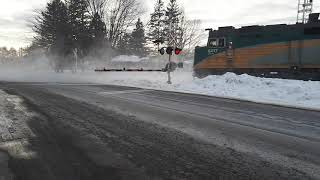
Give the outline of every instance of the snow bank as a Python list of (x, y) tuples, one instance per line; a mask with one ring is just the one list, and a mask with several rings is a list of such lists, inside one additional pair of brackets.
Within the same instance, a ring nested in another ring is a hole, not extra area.
[(75, 74), (69, 73), (57, 74), (53, 72), (24, 72), (0, 69), (0, 80), (26, 82), (41, 82), (64, 83), (90, 83), (107, 84), (129, 86), (170, 91), (174, 91), (199, 94), (221, 97), (234, 98), (263, 103), (267, 103), (300, 107), (309, 108), (320, 109), (320, 82), (276, 79), (271, 79), (254, 77), (247, 75), (238, 75), (230, 73), (220, 76), (210, 76), (204, 79), (192, 78), (192, 72), (180, 71), (173, 73), (173, 84), (171, 85), (166, 84), (168, 74), (160, 72), (101, 72), (103, 73), (88, 72)]
[(293, 80), (276, 79), (260, 78), (247, 75), (237, 75), (232, 73), (228, 73), (221, 76), (212, 76), (202, 79), (196, 79), (190, 83), (179, 84), (175, 85), (175, 89), (185, 92), (196, 93), (213, 96), (233, 98), (247, 100), (257, 102), (292, 106), (309, 108), (320, 109), (320, 82), (303, 81)]

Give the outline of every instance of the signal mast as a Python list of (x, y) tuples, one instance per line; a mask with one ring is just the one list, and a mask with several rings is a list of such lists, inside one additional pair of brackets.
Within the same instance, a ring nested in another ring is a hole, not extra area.
[(313, 0), (298, 0), (298, 10), (297, 19), (297, 23), (303, 23), (303, 24), (308, 22), (309, 18), (309, 14), (311, 14), (313, 10)]

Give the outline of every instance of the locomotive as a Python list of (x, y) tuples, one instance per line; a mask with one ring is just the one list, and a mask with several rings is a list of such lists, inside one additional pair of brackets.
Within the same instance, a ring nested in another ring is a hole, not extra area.
[(252, 26), (245, 26), (240, 28), (236, 28), (232, 26), (221, 27), (217, 30), (209, 29), (209, 36), (207, 46), (203, 47), (196, 47), (194, 61), (194, 75), (201, 78), (210, 75), (217, 75), (229, 72), (233, 72), (237, 74), (246, 74), (264, 77), (309, 80), (320, 80), (320, 28), (319, 13), (313, 13), (309, 15), (308, 23), (298, 23), (290, 25), (284, 24), (267, 25), (263, 26), (256, 25)]

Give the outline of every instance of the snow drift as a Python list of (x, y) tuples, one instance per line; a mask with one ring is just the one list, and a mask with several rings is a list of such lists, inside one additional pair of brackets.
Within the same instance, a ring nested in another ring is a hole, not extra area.
[(320, 82), (305, 81), (263, 78), (255, 77), (244, 74), (245, 75), (237, 75), (233, 73), (228, 73), (221, 76), (212, 76), (202, 79), (196, 79), (189, 83), (175, 85), (177, 90), (185, 92), (196, 93), (213, 96), (233, 98), (247, 100), (256, 102), (301, 107), (320, 109)]

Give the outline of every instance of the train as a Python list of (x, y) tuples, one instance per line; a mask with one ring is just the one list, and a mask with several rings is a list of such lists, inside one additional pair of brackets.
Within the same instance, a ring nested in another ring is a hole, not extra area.
[(217, 30), (209, 29), (209, 37), (206, 47), (196, 47), (194, 59), (194, 75), (201, 78), (210, 75), (219, 75), (228, 72), (232, 72), (238, 74), (247, 74), (255, 76), (271, 78), (297, 79), (304, 80), (320, 80), (320, 28), (319, 13), (311, 13), (307, 23), (285, 24), (263, 25), (244, 26), (240, 28), (236, 28), (232, 26), (220, 27)]

